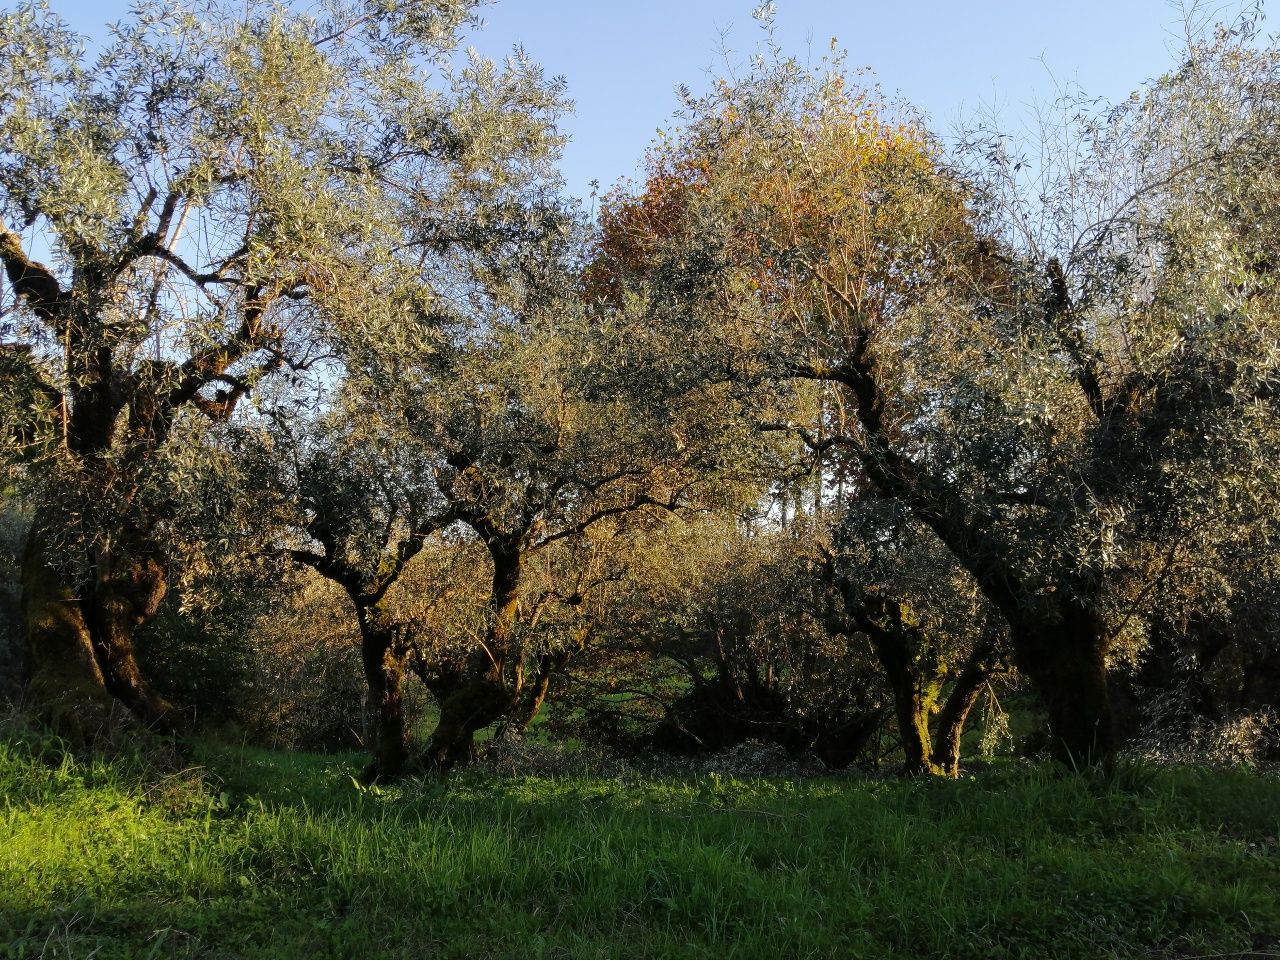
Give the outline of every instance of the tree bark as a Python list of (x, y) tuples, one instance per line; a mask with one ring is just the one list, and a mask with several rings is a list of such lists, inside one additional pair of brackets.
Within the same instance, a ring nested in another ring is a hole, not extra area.
[(485, 643), (469, 655), (458, 687), (441, 702), (439, 721), (431, 736), (424, 758), (428, 768), (442, 774), (457, 765), (470, 762), (475, 756), (474, 734), (501, 719), (519, 703), (524, 686), (519, 666), (509, 678), (506, 668), (511, 660), (519, 614), (519, 589), (523, 557), (519, 545), (499, 541), (488, 544), (494, 568), (491, 595), (494, 618)]
[(912, 651), (901, 631), (903, 627), (886, 629), (868, 617), (861, 617), (861, 626), (868, 635), (891, 688), (904, 758), (903, 775), (912, 776), (938, 773), (932, 754), (932, 742), (928, 720), (936, 698), (936, 691), (930, 691), (928, 682), (913, 662)]
[(1115, 756), (1115, 733), (1109, 692), (1106, 659), (1110, 644), (1109, 632), (1099, 618), (1073, 604), (1064, 604), (1059, 618), (1052, 622), (1026, 623), (1015, 626), (1014, 648), (1020, 667), (1035, 684), (1043, 699), (1048, 713), (1051, 756), (1074, 770), (1096, 765), (1110, 770)]
[[(969, 655), (939, 711), (938, 704), (945, 677), (942, 673), (926, 674), (916, 662), (899, 617), (897, 629), (886, 629), (869, 617), (861, 616), (858, 623), (870, 639), (893, 694), (896, 717), (905, 758), (903, 773), (909, 776), (932, 774), (958, 777), (961, 740), (967, 719), (990, 672), (989, 662), (993, 648), (987, 643), (979, 643)], [(936, 736), (930, 732), (930, 718), (935, 711), (939, 713)]]
[(509, 729), (520, 735), (524, 735), (538, 715), (545, 701), (550, 686), (551, 670), (541, 670), (532, 683), (526, 686), (520, 701), (513, 710), (508, 722)]
[(990, 671), (975, 656), (965, 667), (957, 679), (940, 712), (933, 756), (942, 773), (954, 778), (959, 776), (962, 737), (967, 720), (980, 695)]
[(501, 721), (498, 732), (495, 736), (511, 734), (518, 736), (524, 736), (540, 711), (549, 689), (552, 671), (549, 664), (544, 662), (550, 658), (544, 657), (537, 673), (531, 681), (526, 681), (519, 697)]
[(482, 671), (478, 664), (472, 663), (462, 684), (440, 704), (440, 717), (427, 745), (424, 760), (428, 769), (444, 775), (454, 767), (472, 762), (477, 752), (473, 737), (477, 732), (499, 720), (513, 708), (514, 701), (497, 667)]
[(408, 655), (408, 649), (398, 642), (394, 627), (388, 623), (384, 614), (376, 605), (372, 607), (358, 606), (362, 660), (369, 692), (369, 699), (373, 714), (372, 760), (362, 775), (366, 782), (396, 778), (406, 773), (409, 756), (408, 733), (404, 706), (403, 681)]
[(58, 734), (80, 745), (90, 745), (122, 720), (117, 702), (149, 729), (166, 734), (180, 732), (184, 726), (180, 713), (146, 682), (136, 657), (133, 639), (137, 628), (154, 615), (167, 587), (164, 572), (157, 563), (126, 560), (99, 551), (84, 583), (77, 590), (54, 558), (54, 538), (48, 518), (39, 517), (28, 533), (22, 568), (22, 608), (30, 673), (27, 686), (40, 714)]
[(22, 589), (21, 603), (29, 672), (27, 688), (42, 719), (58, 734), (77, 745), (89, 745), (107, 731), (112, 722), (114, 701), (106, 686), (79, 598), (52, 562), (50, 537), (45, 519), (38, 517), (28, 533), (21, 571)]
[(181, 733), (186, 727), (185, 718), (169, 701), (155, 692), (145, 678), (137, 660), (134, 642), (135, 631), (155, 615), (167, 591), (167, 579), (161, 566), (154, 561), (135, 561), (99, 555), (96, 581), (89, 589), (90, 623), (94, 648), (107, 691), (124, 705), (151, 730), (166, 734)]
[(904, 685), (892, 684), (897, 718), (904, 755), (903, 775), (910, 776), (936, 774), (942, 772), (934, 762), (929, 727), (929, 717), (931, 702), (924, 696), (918, 683), (909, 683)]

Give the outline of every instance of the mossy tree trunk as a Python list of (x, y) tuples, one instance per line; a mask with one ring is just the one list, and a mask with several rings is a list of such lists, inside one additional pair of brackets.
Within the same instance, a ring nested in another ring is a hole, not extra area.
[(975, 651), (960, 672), (942, 706), (938, 718), (932, 758), (942, 774), (952, 777), (959, 777), (962, 739), (966, 724), (991, 674), (991, 670), (985, 661), (985, 651)]
[(522, 689), (517, 703), (511, 708), (503, 722), (502, 729), (523, 736), (536, 719), (545, 703), (555, 676), (564, 669), (571, 659), (586, 647), (590, 631), (590, 626), (580, 625), (574, 629), (572, 642), (556, 653), (544, 653), (537, 657), (534, 672), (524, 674)]
[(896, 718), (904, 755), (904, 776), (933, 775), (958, 776), (962, 736), (968, 717), (992, 671), (993, 647), (989, 642), (978, 642), (958, 671), (943, 668), (933, 669), (919, 656), (922, 639), (914, 628), (905, 624), (900, 604), (886, 603), (880, 605), (892, 621), (888, 626), (866, 615), (859, 617), (859, 625), (870, 639), (893, 694)]
[(930, 715), (934, 709), (935, 699), (922, 689), (922, 684), (918, 683), (895, 687), (894, 694), (896, 713), (904, 755), (903, 774), (910, 776), (942, 773), (941, 769), (934, 761), (929, 725)]
[(99, 550), (81, 583), (73, 586), (57, 556), (48, 518), (38, 518), (29, 532), (22, 570), (22, 604), (30, 677), (27, 685), (38, 710), (62, 736), (86, 745), (120, 720), (119, 703), (148, 728), (165, 734), (181, 732), (185, 725), (180, 712), (148, 685), (137, 659), (134, 641), (136, 630), (154, 615), (168, 587), (164, 571), (157, 562), (131, 560)]
[(904, 755), (903, 774), (910, 776), (936, 773), (940, 772), (933, 759), (933, 751), (929, 717), (935, 708), (939, 684), (926, 677), (913, 661), (913, 653), (908, 641), (898, 631), (881, 629), (873, 627), (872, 642), (893, 694), (895, 713)]
[(484, 652), (476, 652), (470, 657), (462, 684), (440, 704), (440, 717), (425, 749), (424, 760), (428, 769), (443, 774), (458, 766), (470, 763), (476, 756), (475, 734), (506, 716), (516, 703), (498, 667), (489, 663)]
[[(29, 530), (23, 570), (23, 606), (32, 698), (56, 727), (83, 741), (103, 723), (104, 695), (123, 705), (143, 726), (166, 735), (183, 731), (185, 718), (146, 681), (135, 651), (135, 632), (155, 616), (169, 586), (162, 553), (148, 534), (149, 520), (114, 492), (123, 477), (136, 476), (143, 460), (168, 440), (172, 411), (157, 412), (136, 383), (129, 387), (113, 364), (111, 351), (102, 346), (96, 350), (72, 351), (67, 363), (79, 374), (62, 417), (64, 431), (62, 455), (76, 462), (75, 492), (63, 491), (72, 504), (49, 504), (41, 510)], [(84, 525), (82, 519), (96, 514), (100, 504), (116, 504), (117, 512)], [(126, 413), (128, 441), (117, 440), (117, 420)], [(163, 507), (154, 507), (151, 516), (163, 515)], [(77, 709), (85, 712), (79, 720), (70, 718)]]

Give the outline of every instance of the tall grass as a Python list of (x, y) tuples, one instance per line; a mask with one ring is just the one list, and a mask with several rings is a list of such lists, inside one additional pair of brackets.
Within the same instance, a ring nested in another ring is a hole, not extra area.
[(361, 789), (348, 777), (354, 759), (244, 751), (209, 754), (207, 769), (160, 776), (133, 762), (82, 763), (14, 741), (0, 746), (0, 957), (148, 958), (527, 957), (1175, 957), (1246, 950), (1280, 934), (1280, 781), (1246, 773), (1156, 769), (1124, 788), (1039, 768), (1007, 770), (960, 782), (655, 780), (461, 778), (446, 787), (420, 781), (381, 791)]

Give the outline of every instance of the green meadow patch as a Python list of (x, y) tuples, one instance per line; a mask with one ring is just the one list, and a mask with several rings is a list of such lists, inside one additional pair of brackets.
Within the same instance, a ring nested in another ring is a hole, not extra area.
[(418, 780), (390, 788), (361, 788), (350, 778), (358, 759), (245, 750), (209, 752), (200, 768), (162, 776), (128, 760), (87, 763), (53, 755), (18, 740), (0, 746), (0, 958), (397, 958), (678, 957), (751, 958), (854, 957), (1116, 957), (1269, 956), (1280, 942), (1280, 779), (1245, 772), (1161, 768), (1107, 783), (1040, 768), (1011, 768), (960, 781), (649, 779), (459, 777), (446, 786)]

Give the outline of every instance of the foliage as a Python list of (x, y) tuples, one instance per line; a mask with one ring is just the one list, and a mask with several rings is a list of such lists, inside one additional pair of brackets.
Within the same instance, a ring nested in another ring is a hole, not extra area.
[(846, 632), (837, 611), (841, 602), (816, 571), (825, 563), (819, 539), (801, 525), (784, 532), (711, 518), (689, 517), (648, 533), (618, 582), (607, 590), (583, 662), (572, 667), (568, 687), (560, 691), (551, 725), (584, 739), (600, 739), (630, 746), (650, 742), (665, 750), (713, 752), (750, 740), (777, 744), (797, 754), (815, 753), (835, 767), (870, 758), (869, 743), (885, 717), (884, 695), (866, 639)]
[[(458, 48), (478, 9), (464, 0), (329, 3), (321, 9), (197, 0), (186, 6), (143, 2), (95, 55), (40, 1), (0, 15), (0, 493), (25, 543), (4, 548), (0, 573), (21, 585), (25, 658), (0, 637), (0, 664), (29, 673), (28, 694), (67, 737), (90, 742), (121, 702), (146, 726), (178, 733), (195, 714), (289, 746), (369, 745), (368, 781), (470, 760), (480, 729), (524, 730), (551, 695), (557, 731), (580, 739), (713, 751), (758, 740), (837, 765), (885, 760), (879, 730), (892, 713), (907, 772), (958, 774), (965, 725), (985, 696), (988, 741), (1008, 725), (996, 698), (1016, 669), (1039, 694), (1054, 757), (1110, 769), (1127, 734), (1260, 760), (1280, 682), (1279, 336), (1274, 248), (1280, 236), (1280, 55), (1252, 16), (1190, 38), (1175, 68), (1115, 106), (1069, 94), (1042, 119), (1040, 151), (978, 126), (949, 148), (910, 106), (886, 97), (836, 49), (807, 66), (778, 47), (766, 4), (762, 52), (698, 96), (684, 89), (679, 126), (651, 147), (643, 181), (610, 190), (591, 225), (556, 173), (565, 91), (518, 50), (501, 66)], [(426, 690), (439, 708), (425, 752), (414, 741)]]
[(733, 377), (761, 429), (791, 434), (815, 455), (815, 513), (827, 491), (824, 468), (843, 486), (899, 502), (953, 557), (1008, 625), (1014, 657), (1044, 697), (1059, 757), (1109, 761), (1115, 748), (1105, 676), (1110, 663), (1141, 646), (1158, 597), (1182, 596), (1208, 606), (1200, 560), (1210, 539), (1226, 552), (1243, 524), (1269, 545), (1277, 344), (1268, 239), (1272, 229), (1276, 52), (1250, 44), (1248, 29), (1191, 43), (1183, 67), (1099, 118), (1082, 115), (1065, 130), (1072, 152), (1043, 172), (1038, 192), (1027, 191), (1023, 159), (987, 142), (966, 167), (952, 162), (918, 120), (847, 81), (839, 55), (807, 68), (772, 47), (745, 73), (686, 103), (683, 129), (655, 146), (642, 193), (614, 195), (604, 212), (597, 285), (606, 297), (645, 296), (670, 337), (693, 344), (705, 378)]
[(351, 750), (367, 744), (370, 739), (367, 691), (359, 665), (359, 642), (346, 598), (329, 584), (306, 573), (293, 577), (266, 609), (257, 611), (252, 625), (243, 638), (249, 654), (246, 697), (237, 704), (235, 722), (251, 742), (276, 748), (314, 750)]
[[(141, 5), (91, 64), (78, 38), (43, 5), (23, 6), (0, 19), (0, 134), (0, 252), (12, 296), (4, 305), (3, 416), (6, 458), (28, 465), (22, 475), (39, 517), (27, 593), (45, 598), (29, 615), (37, 684), (50, 704), (69, 700), (63, 714), (88, 714), (87, 702), (115, 696), (149, 724), (174, 727), (178, 712), (150, 690), (132, 652), (132, 632), (155, 614), (173, 576), (195, 581), (232, 548), (229, 515), (251, 513), (253, 478), (245, 478), (233, 452), (211, 435), (263, 381), (285, 371), (314, 374), (340, 338), (383, 336), (400, 311), (431, 308), (400, 294), (431, 261), (518, 227), (502, 215), (505, 198), (542, 172), (559, 142), (551, 124), (562, 106), (559, 88), (519, 55), (501, 68), (475, 54), (457, 55), (460, 32), (475, 21), (469, 3), (425, 0), (400, 6), (334, 4), (313, 15), (272, 4)], [(67, 594), (82, 597), (82, 616), (57, 603)]]

